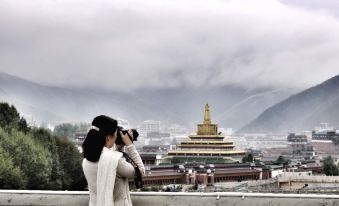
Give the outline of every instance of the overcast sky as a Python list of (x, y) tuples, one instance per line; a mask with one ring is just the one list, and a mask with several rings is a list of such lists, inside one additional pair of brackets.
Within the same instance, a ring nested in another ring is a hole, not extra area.
[(37, 82), (49, 85), (76, 87), (93, 87), (130, 90), (145, 88), (176, 88), (184, 86), (195, 87), (211, 87), (229, 85), (237, 85), (251, 88), (263, 86), (282, 87), (308, 87), (339, 74), (339, 3), (335, 0), (207, 0), (75, 0), (0, 0), (0, 71), (15, 75)]

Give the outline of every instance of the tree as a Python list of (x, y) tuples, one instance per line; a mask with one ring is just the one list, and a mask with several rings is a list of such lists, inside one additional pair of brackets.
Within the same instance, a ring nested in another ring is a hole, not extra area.
[(327, 156), (323, 161), (323, 169), (324, 173), (328, 176), (338, 176), (338, 169), (334, 162), (334, 161), (331, 156)]
[(54, 129), (53, 134), (59, 137), (65, 137), (72, 138), (74, 137), (76, 132), (79, 131), (87, 131), (89, 127), (90, 126), (86, 123), (73, 124), (69, 123), (58, 124)]
[(287, 160), (283, 157), (285, 156), (279, 156), (275, 162), (277, 164), (286, 164), (287, 162)]
[(5, 131), (10, 132), (11, 129), (17, 129), (25, 133), (29, 131), (29, 128), (25, 119), (24, 118), (20, 118), (20, 115), (15, 107), (12, 104), (11, 106), (7, 103), (0, 103), (0, 127), (2, 127)]
[(51, 154), (48, 149), (43, 147), (39, 142), (34, 140), (31, 136), (15, 130), (13, 130), (10, 134), (2, 138), (1, 141), (3, 142), (2, 147), (10, 154), (12, 159), (15, 166), (19, 167), (27, 178), (27, 189), (47, 189), (50, 178), (49, 178), (51, 171), (52, 165), (52, 161)]
[[(47, 189), (51, 167), (51, 156), (47, 149), (43, 148), (37, 141), (34, 141), (32, 137), (16, 130), (12, 130), (10, 134), (0, 129), (0, 145), (4, 159), (7, 159), (3, 166), (4, 168), (6, 163), (10, 167), (12, 163), (14, 168), (15, 174), (20, 175), (22, 172), (22, 177), (27, 180), (25, 186), (24, 184), (25, 189)], [(9, 160), (11, 160), (11, 164)]]
[(18, 130), (22, 132), (27, 133), (30, 131), (30, 127), (28, 125), (27, 121), (22, 117), (21, 117), (17, 125)]
[(81, 123), (77, 125), (77, 131), (87, 131), (90, 126), (90, 124), (86, 123)]
[(74, 137), (74, 135), (78, 129), (78, 127), (79, 126), (68, 123), (62, 123), (64, 124), (57, 125), (54, 129), (54, 135), (61, 137), (65, 137), (72, 138)]
[(0, 146), (0, 188), (3, 189), (26, 189), (27, 179), (19, 167), (15, 166), (9, 153), (7, 152)]
[(339, 137), (337, 136), (336, 136), (332, 138), (332, 143), (333, 141), (334, 145), (338, 145), (339, 143)]
[(68, 190), (84, 190), (87, 184), (83, 173), (81, 164), (82, 158), (79, 152), (73, 143), (66, 138), (60, 138), (52, 134), (50, 130), (43, 128), (29, 128), (25, 119), (21, 117), (14, 106), (10, 106), (6, 103), (0, 103), (0, 188), (7, 189), (50, 189), (57, 190), (61, 189)]
[(59, 156), (62, 161), (59, 163), (61, 163), (62, 173), (62, 189), (65, 190), (84, 190), (87, 184), (82, 169), (82, 158), (80, 153), (76, 147), (75, 147), (74, 143), (65, 137), (63, 138), (59, 138), (57, 139), (58, 151)]
[(60, 160), (58, 152), (58, 150), (56, 142), (57, 137), (52, 135), (50, 130), (43, 128), (32, 128), (32, 129), (30, 133), (35, 140), (42, 144), (44, 148), (48, 148), (46, 149), (51, 153), (52, 163), (51, 173), (50, 176), (49, 189), (57, 190), (62, 189), (62, 173), (60, 164)]
[(242, 163), (251, 162), (253, 162), (254, 158), (253, 159), (253, 155), (254, 154), (250, 153), (248, 154), (244, 157), (242, 159)]

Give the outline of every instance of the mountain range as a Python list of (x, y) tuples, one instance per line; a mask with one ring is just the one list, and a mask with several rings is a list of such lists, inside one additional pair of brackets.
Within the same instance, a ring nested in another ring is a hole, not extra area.
[(133, 91), (106, 91), (95, 88), (89, 90), (49, 86), (26, 80), (24, 78), (15, 76), (0, 72), (0, 101), (7, 102), (15, 105), (21, 114), (30, 122), (34, 122), (38, 124), (47, 123), (54, 125), (66, 122), (90, 122), (97, 115), (102, 114), (106, 114), (116, 118), (128, 119), (133, 127), (146, 119), (160, 120), (163, 125), (168, 125), (177, 124), (194, 128), (197, 123), (201, 123), (203, 119), (204, 105), (208, 102), (211, 107), (212, 122), (218, 123), (219, 127), (238, 129), (251, 122), (266, 109), (285, 99), (295, 92), (293, 88), (283, 89), (261, 88), (249, 89), (233, 86), (228, 86), (212, 88), (188, 88), (188, 87), (172, 89), (141, 89)]
[(312, 130), (316, 126), (320, 125), (320, 123), (327, 123), (338, 129), (339, 123), (339, 75), (338, 75), (320, 84), (295, 94), (284, 100), (268, 108), (254, 120), (238, 131), (241, 132), (296, 132), (308, 130)]

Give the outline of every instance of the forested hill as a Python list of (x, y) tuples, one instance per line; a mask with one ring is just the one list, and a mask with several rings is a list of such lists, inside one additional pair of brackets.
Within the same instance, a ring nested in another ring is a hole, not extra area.
[(0, 189), (17, 189), (40, 190), (85, 190), (87, 184), (82, 171), (81, 163), (82, 159), (81, 155), (73, 143), (66, 138), (53, 135), (48, 129), (40, 128), (28, 127), (25, 119), (21, 117), (16, 108), (6, 103), (0, 103)]

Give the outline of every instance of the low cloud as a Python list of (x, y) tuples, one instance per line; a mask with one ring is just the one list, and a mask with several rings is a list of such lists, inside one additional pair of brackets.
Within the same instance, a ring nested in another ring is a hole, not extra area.
[(63, 86), (83, 88), (93, 87), (114, 90), (124, 90), (190, 87), (216, 87), (228, 85), (235, 85), (249, 88), (266, 86), (273, 87), (307, 87), (321, 82), (339, 73), (339, 20), (330, 13), (296, 7), (277, 0), (214, 0), (210, 1), (166, 0), (159, 1), (143, 0), (101, 0), (97, 1), (81, 0), (37, 0), (33, 1), (15, 0), (5, 0), (0, 2), (0, 70), (15, 75), (47, 85)]

